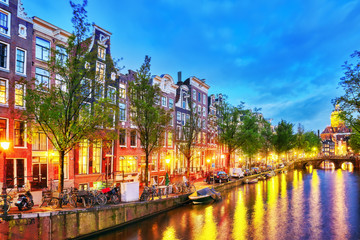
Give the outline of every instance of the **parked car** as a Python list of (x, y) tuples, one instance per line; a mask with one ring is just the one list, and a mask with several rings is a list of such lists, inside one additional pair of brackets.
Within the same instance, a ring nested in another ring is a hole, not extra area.
[(257, 167), (252, 167), (251, 170), (253, 173), (253, 174), (257, 174), (261, 173), (260, 169)]
[(244, 173), (241, 168), (232, 168), (231, 171), (231, 177), (237, 178), (241, 178), (244, 177)]
[(218, 172), (214, 172), (214, 174), (210, 174), (207, 179), (207, 183), (217, 182), (219, 183), (223, 182), (227, 182), (230, 181), (230, 176), (229, 178), (228, 174), (223, 171), (216, 171)]
[(247, 176), (251, 175), (251, 173), (249, 169), (245, 169), (244, 171), (244, 175)]
[(280, 163), (278, 167), (280, 168), (284, 168), (284, 164), (282, 163)]

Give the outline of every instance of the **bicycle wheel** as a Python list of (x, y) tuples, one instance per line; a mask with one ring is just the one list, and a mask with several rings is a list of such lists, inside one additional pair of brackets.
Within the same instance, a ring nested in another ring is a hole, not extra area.
[(107, 202), (107, 198), (104, 194), (100, 194), (96, 196), (96, 202), (100, 205), (102, 206), (106, 204)]
[(54, 209), (58, 207), (59, 203), (59, 199), (55, 198), (53, 198), (50, 203), (51, 208)]
[(69, 199), (69, 202), (70, 206), (71, 206), (75, 208), (77, 207), (77, 195), (76, 194), (72, 194)]
[(119, 204), (120, 202), (119, 196), (117, 195), (111, 195), (111, 197), (110, 198), (112, 203), (115, 204)]

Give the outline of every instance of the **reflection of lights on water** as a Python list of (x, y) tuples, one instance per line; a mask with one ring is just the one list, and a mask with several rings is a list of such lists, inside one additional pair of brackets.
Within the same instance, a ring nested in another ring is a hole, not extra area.
[(281, 177), (281, 196), (282, 198), (286, 198), (287, 194), (286, 189), (287, 181), (286, 183), (286, 178), (285, 174), (282, 174)]
[(243, 239), (247, 239), (246, 234), (248, 224), (247, 219), (247, 209), (245, 205), (244, 196), (244, 192), (239, 190), (238, 197), (235, 208), (234, 217), (234, 224), (232, 233), (233, 237), (233, 239), (239, 239), (239, 240)]
[(313, 170), (311, 185), (311, 190), (310, 207), (310, 228), (311, 234), (313, 237), (313, 239), (320, 239), (321, 234), (322, 230), (321, 225), (321, 212), (320, 191), (320, 179), (319, 177), (316, 169)]
[(253, 224), (255, 239), (260, 239), (263, 237), (263, 233), (264, 213), (264, 206), (262, 194), (262, 186), (261, 184), (257, 184), (256, 193), (256, 198), (254, 206), (253, 223)]
[(205, 209), (204, 218), (202, 222), (196, 224), (201, 224), (195, 228), (201, 231), (194, 231), (195, 235), (194, 234), (195, 238), (193, 239), (208, 240), (216, 240), (217, 238), (217, 226), (215, 221), (214, 218), (213, 209), (214, 211), (212, 204)]
[(337, 169), (336, 174), (334, 188), (333, 200), (334, 208), (333, 206), (334, 212), (334, 217), (335, 221), (334, 226), (336, 226), (337, 231), (335, 231), (335, 235), (336, 235), (335, 239), (340, 239), (344, 238), (345, 240), (347, 233), (348, 235), (348, 226), (346, 218), (347, 214), (347, 210), (345, 202), (345, 192), (344, 181), (345, 181), (343, 173), (341, 169)]
[(353, 172), (354, 168), (353, 164), (350, 162), (345, 162), (341, 165), (341, 169), (346, 170), (350, 171), (348, 172)]
[(176, 232), (174, 228), (175, 227), (170, 226), (168, 227), (167, 227), (163, 234), (163, 236), (162, 240), (176, 240), (179, 238), (176, 238)]

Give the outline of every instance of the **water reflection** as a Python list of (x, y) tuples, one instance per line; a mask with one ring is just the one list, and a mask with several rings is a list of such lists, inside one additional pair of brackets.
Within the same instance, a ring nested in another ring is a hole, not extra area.
[(333, 199), (332, 199), (334, 207), (333, 211), (334, 227), (335, 228), (334, 233), (335, 239), (345, 239), (348, 234), (347, 218), (348, 212), (345, 199), (344, 175), (341, 169), (338, 169), (336, 172), (335, 176), (336, 176), (333, 183), (334, 189)]
[(247, 209), (245, 205), (244, 192), (243, 190), (239, 190), (237, 199), (235, 207), (234, 218), (234, 222), (232, 234), (233, 239), (237, 239), (241, 240), (243, 239), (247, 239), (247, 234), (246, 236), (247, 228)]
[(223, 201), (210, 205), (188, 205), (156, 216), (141, 222), (95, 238), (103, 240), (126, 239), (142, 239), (146, 240), (159, 239), (202, 239), (206, 240), (237, 239), (345, 239), (359, 239), (360, 232), (358, 226), (360, 222), (358, 202), (360, 187), (360, 175), (356, 172), (350, 172), (341, 170), (329, 171), (314, 169), (310, 166), (306, 171), (293, 171), (286, 174), (280, 174), (265, 181), (260, 181), (256, 184), (248, 184), (223, 193)]

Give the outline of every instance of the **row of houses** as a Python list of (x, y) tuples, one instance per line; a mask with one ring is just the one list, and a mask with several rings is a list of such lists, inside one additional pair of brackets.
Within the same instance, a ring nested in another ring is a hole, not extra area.
[[(50, 86), (54, 84), (61, 84), (61, 79), (50, 74), (47, 64), (53, 49), (60, 53), (71, 33), (37, 17), (28, 17), (23, 8), (21, 0), (0, 0), (0, 141), (10, 141), (10, 147), (7, 151), (3, 151), (3, 157), (0, 163), (0, 174), (1, 184), (6, 183), (7, 187), (22, 187), (27, 186), (33, 189), (50, 188), (56, 187), (58, 179), (58, 170), (59, 154), (52, 146), (44, 133), (40, 131), (30, 137), (27, 133), (26, 122), (22, 121), (20, 112), (26, 107), (24, 100), (26, 88), (22, 80), (33, 81)], [(119, 111), (114, 122), (120, 127), (113, 129), (118, 137), (116, 140), (100, 139), (93, 141), (83, 140), (78, 146), (65, 156), (65, 188), (70, 187), (87, 188), (98, 187), (107, 181), (113, 183), (124, 181), (140, 181), (144, 178), (145, 162), (145, 157), (135, 128), (129, 118), (128, 83), (134, 80), (134, 71), (130, 70), (125, 74), (120, 73), (107, 66), (107, 62), (111, 61), (111, 33), (97, 25), (93, 25), (93, 31), (88, 49), (97, 53), (96, 70), (105, 83), (105, 94), (113, 98), (114, 103), (118, 104)], [(163, 93), (159, 102), (162, 107), (172, 110), (172, 122), (173, 130), (165, 133), (164, 147), (151, 155), (150, 168), (150, 177), (159, 182), (163, 181), (167, 172), (174, 176), (184, 174), (187, 166), (184, 157), (176, 147), (174, 134), (181, 134), (180, 128), (187, 120), (190, 114), (189, 100), (200, 116), (202, 129), (197, 138), (194, 160), (191, 165), (191, 174), (198, 174), (205, 171), (210, 167), (217, 168), (224, 167), (226, 150), (217, 144), (217, 130), (213, 123), (216, 117), (216, 110), (215, 106), (218, 99), (213, 95), (209, 95), (210, 86), (204, 80), (194, 76), (182, 79), (181, 71), (176, 78), (167, 74), (153, 76), (150, 84), (158, 84)]]

